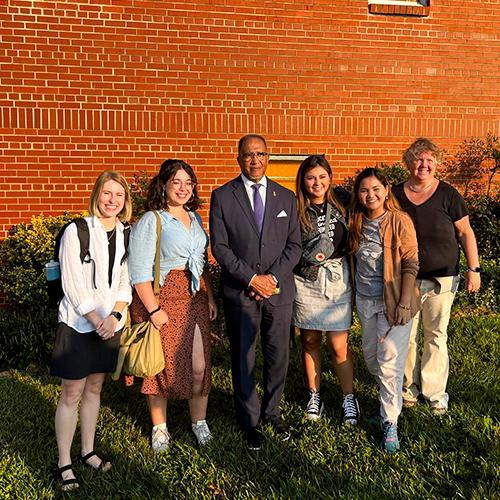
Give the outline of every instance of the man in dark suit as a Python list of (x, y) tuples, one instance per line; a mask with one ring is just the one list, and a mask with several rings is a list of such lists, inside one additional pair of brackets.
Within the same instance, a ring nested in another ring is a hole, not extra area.
[[(295, 197), (293, 193), (265, 176), (269, 156), (265, 138), (252, 134), (241, 137), (238, 147), (238, 159), (241, 175), (212, 192), (210, 212), (210, 229), (212, 253), (221, 266), (221, 288), (231, 352), (233, 389), (237, 419), (249, 448), (255, 450), (260, 449), (261, 439), (257, 427), (259, 420), (272, 425), (276, 434), (286, 441), (290, 436), (289, 429), (280, 416), (279, 404), (284, 387), (289, 357), (289, 332), (295, 289), (292, 271), (301, 256), (301, 244)], [(261, 404), (257, 396), (254, 370), (256, 341), (259, 330), (264, 360), (263, 373), (264, 396)]]

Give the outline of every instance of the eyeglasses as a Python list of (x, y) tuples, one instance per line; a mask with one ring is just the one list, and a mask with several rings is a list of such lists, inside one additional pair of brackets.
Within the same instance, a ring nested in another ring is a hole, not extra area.
[(261, 162), (265, 160), (265, 158), (269, 156), (269, 153), (265, 152), (248, 152), (241, 155), (240, 154), (240, 158), (244, 161), (248, 161), (252, 159), (256, 158)]
[(196, 183), (189, 180), (184, 182), (180, 180), (176, 179), (170, 181), (172, 186), (174, 186), (176, 188), (180, 188), (183, 186), (188, 189), (194, 189), (194, 188), (196, 185)]

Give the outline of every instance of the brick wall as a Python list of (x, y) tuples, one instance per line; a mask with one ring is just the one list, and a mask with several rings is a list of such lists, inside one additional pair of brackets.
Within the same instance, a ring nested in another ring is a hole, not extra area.
[(333, 165), (337, 181), (362, 166), (399, 159), (403, 149), (415, 136), (428, 135), (451, 151), (463, 138), (500, 132), (500, 45), (499, 41), (500, 1), (433, 0), (428, 17), (369, 15), (367, 0), (343, 2), (300, 0), (210, 0), (173, 2), (128, 0), (114, 1), (75, 0), (61, 1), (6, 0), (0, 4), (0, 150), (0, 239), (14, 223), (27, 220), (32, 213), (53, 213), (84, 208), (93, 179), (103, 169), (116, 169), (130, 177), (139, 170), (155, 171), (163, 159), (175, 156), (186, 160), (198, 170), (203, 197), (238, 171), (234, 159), (237, 140), (243, 133), (258, 132), (267, 136), (272, 153), (325, 153)]

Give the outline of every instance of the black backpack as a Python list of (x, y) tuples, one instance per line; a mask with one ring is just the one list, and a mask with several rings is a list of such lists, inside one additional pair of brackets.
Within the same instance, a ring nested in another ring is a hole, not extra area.
[[(61, 240), (65, 230), (70, 224), (75, 223), (80, 244), (80, 259), (82, 263), (90, 263), (94, 266), (94, 262), (90, 255), (89, 247), (90, 243), (90, 234), (87, 222), (83, 217), (77, 217), (64, 225), (56, 235), (53, 256), (52, 260), (58, 264), (59, 262), (59, 252)], [(47, 280), (48, 302), (49, 308), (57, 308), (61, 299), (63, 298), (64, 294), (62, 286), (61, 277), (59, 271), (59, 277), (51, 280)], [(124, 240), (125, 252), (121, 260), (122, 265), (128, 255), (128, 248), (130, 233), (130, 226), (127, 222), (123, 222), (124, 228)], [(93, 286), (96, 288), (94, 276)]]

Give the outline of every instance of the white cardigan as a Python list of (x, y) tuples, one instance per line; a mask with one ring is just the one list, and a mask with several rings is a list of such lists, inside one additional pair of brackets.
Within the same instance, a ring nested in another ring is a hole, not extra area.
[[(58, 319), (82, 334), (95, 330), (94, 326), (83, 316), (94, 309), (101, 318), (107, 317), (112, 310), (116, 302), (126, 302), (130, 304), (132, 298), (127, 263), (120, 264), (125, 251), (124, 242), (124, 228), (120, 221), (116, 226), (116, 246), (115, 261), (113, 266), (111, 288), (108, 281), (108, 265), (109, 261), (108, 242), (106, 231), (104, 227), (96, 216), (85, 217), (89, 227), (90, 234), (89, 253), (95, 264), (80, 261), (80, 245), (76, 224), (70, 224), (66, 229), (61, 239), (59, 254), (61, 273), (61, 278), (64, 296), (59, 305)], [(126, 319), (125, 313), (115, 329), (116, 332), (124, 326)], [(97, 289), (93, 286), (94, 275)]]

